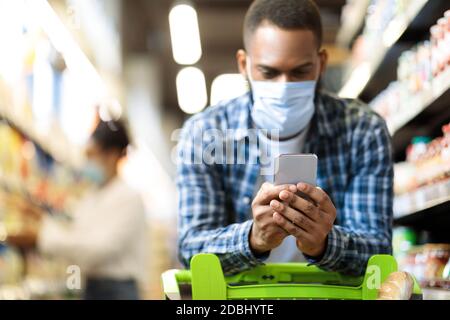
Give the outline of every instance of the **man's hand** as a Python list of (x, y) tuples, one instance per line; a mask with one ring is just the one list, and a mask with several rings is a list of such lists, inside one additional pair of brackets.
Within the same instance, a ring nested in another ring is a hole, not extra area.
[(329, 233), (332, 229), (336, 218), (336, 209), (328, 195), (322, 189), (305, 184), (299, 183), (297, 186), (297, 190), (310, 197), (310, 201), (304, 199), (296, 195), (295, 192), (284, 190), (280, 192), (279, 198), (282, 202), (275, 200), (270, 201), (270, 206), (275, 212), (273, 219), (279, 226), (289, 234), (295, 236), (297, 240), (297, 245), (300, 251), (309, 256), (317, 258), (323, 255), (326, 249), (327, 237)]
[(270, 205), (271, 201), (275, 199), (279, 199), (279, 196), (282, 191), (289, 192), (296, 192), (297, 188), (296, 186), (292, 185), (275, 186), (266, 182), (258, 192), (252, 204), (253, 224), (249, 240), (252, 251), (257, 254), (263, 254), (279, 246), (288, 234), (273, 218), (274, 210)]

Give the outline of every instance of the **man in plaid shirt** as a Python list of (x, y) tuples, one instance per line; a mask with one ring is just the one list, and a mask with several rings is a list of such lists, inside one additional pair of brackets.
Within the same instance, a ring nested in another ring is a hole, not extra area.
[[(218, 256), (226, 273), (231, 274), (268, 262), (307, 261), (324, 269), (356, 275), (363, 274), (370, 255), (391, 253), (393, 185), (393, 168), (389, 133), (383, 120), (360, 102), (340, 99), (321, 91), (317, 85), (326, 67), (327, 53), (322, 48), (322, 27), (318, 10), (312, 0), (256, 0), (246, 15), (244, 30), (245, 49), (236, 54), (240, 71), (249, 80), (251, 92), (234, 100), (222, 102), (187, 121), (182, 131), (178, 149), (179, 235), (179, 257), (187, 267), (192, 256), (199, 253), (212, 253)], [(267, 165), (266, 153), (272, 166), (274, 157), (282, 153), (310, 153), (319, 156), (317, 187), (305, 184), (274, 186), (265, 176)], [(310, 200), (298, 196), (298, 191), (306, 194)]]

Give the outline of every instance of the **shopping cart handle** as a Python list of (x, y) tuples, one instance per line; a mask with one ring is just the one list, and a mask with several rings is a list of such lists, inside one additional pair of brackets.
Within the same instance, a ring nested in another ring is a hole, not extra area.
[(191, 264), (192, 297), (196, 300), (256, 299), (289, 299), (293, 298), (304, 299), (316, 298), (321, 299), (338, 299), (373, 300), (377, 298), (379, 287), (391, 273), (397, 271), (397, 264), (395, 259), (388, 255), (377, 255), (370, 258), (364, 277), (353, 277), (334, 272), (327, 272), (315, 266), (309, 266), (305, 264), (282, 264), (264, 265), (230, 277), (225, 277), (218, 256), (211, 254), (200, 254), (192, 257)]

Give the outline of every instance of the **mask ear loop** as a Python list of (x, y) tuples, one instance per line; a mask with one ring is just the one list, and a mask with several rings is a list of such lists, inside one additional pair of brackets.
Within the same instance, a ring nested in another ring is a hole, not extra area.
[(246, 59), (247, 79), (246, 79), (248, 90), (250, 93), (251, 100), (252, 106), (254, 102), (252, 86), (253, 78), (251, 72), (251, 61), (248, 55)]
[(248, 82), (252, 82), (253, 80), (253, 79), (251, 71), (251, 61), (249, 57), (247, 57), (246, 60), (246, 67)]

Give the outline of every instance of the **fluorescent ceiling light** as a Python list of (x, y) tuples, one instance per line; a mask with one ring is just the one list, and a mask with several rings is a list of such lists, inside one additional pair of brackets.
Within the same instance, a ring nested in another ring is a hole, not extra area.
[(244, 77), (240, 74), (221, 74), (213, 81), (211, 89), (211, 105), (215, 105), (221, 101), (228, 100), (238, 97), (249, 91), (248, 87), (247, 82)]
[(181, 4), (172, 8), (169, 15), (169, 19), (172, 47), (174, 60), (179, 64), (184, 65), (191, 65), (197, 63), (200, 59), (202, 55), (202, 52), (198, 19), (196, 10), (192, 6), (185, 4)]
[(207, 94), (206, 82), (204, 74), (200, 69), (193, 67), (186, 67), (179, 72), (176, 79), (177, 90), (179, 106), (186, 113), (190, 114), (194, 114), (199, 112), (203, 110), (206, 106), (208, 101)]

